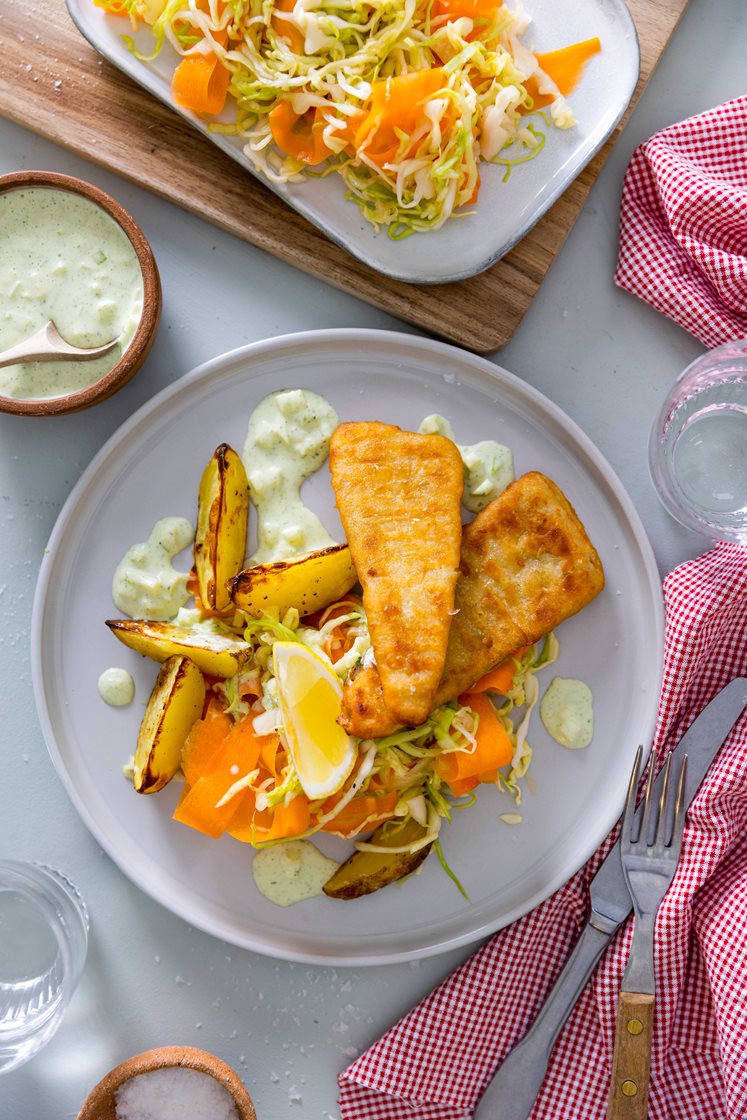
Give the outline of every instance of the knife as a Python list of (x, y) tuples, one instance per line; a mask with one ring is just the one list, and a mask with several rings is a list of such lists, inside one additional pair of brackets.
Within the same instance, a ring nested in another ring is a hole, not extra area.
[[(527, 1120), (544, 1079), (552, 1050), (558, 1035), (611, 938), (632, 910), (632, 901), (624, 878), (619, 839), (601, 865), (590, 885), (591, 911), (588, 922), (574, 950), (529, 1031), (506, 1057), (479, 1100), (474, 1114), (475, 1120)], [(747, 678), (736, 678), (716, 695), (693, 722), (672, 753), (674, 761), (687, 753), (688, 764), (684, 796), (685, 805), (690, 804), (720, 748), (747, 705)], [(656, 796), (660, 794), (663, 777), (663, 769), (654, 784)]]

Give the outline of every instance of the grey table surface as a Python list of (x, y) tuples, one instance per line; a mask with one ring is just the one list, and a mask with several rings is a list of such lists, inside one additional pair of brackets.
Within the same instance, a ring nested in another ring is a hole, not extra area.
[[(34, 421), (0, 414), (0, 853), (7, 857), (50, 862), (64, 869), (86, 895), (93, 922), (85, 974), (57, 1036), (31, 1063), (0, 1078), (1, 1120), (66, 1120), (75, 1116), (90, 1087), (114, 1064), (149, 1047), (181, 1042), (214, 1051), (236, 1068), (252, 1093), (260, 1120), (291, 1116), (329, 1120), (338, 1116), (336, 1076), (343, 1068), (470, 953), (464, 949), (417, 962), (365, 969), (330, 968), (280, 962), (234, 948), (192, 928), (140, 892), (102, 852), (73, 809), (48, 757), (35, 713), (29, 666), (29, 624), (38, 565), (56, 517), (79, 475), (110, 434), (145, 400), (200, 362), (246, 342), (299, 330), (351, 326), (413, 331), (396, 320), (310, 277), (6, 121), (0, 121), (0, 172), (41, 167), (87, 178), (118, 198), (139, 221), (155, 250), (165, 290), (163, 324), (147, 364), (124, 390), (92, 411), (59, 419)], [(661, 510), (648, 478), (646, 448), (650, 422), (670, 382), (703, 349), (695, 339), (613, 285), (621, 182), (633, 148), (661, 127), (745, 92), (747, 21), (743, 0), (692, 0), (643, 98), (612, 153), (555, 265), (512, 342), (492, 358), (549, 396), (583, 427), (616, 469), (642, 515), (662, 572), (707, 548), (707, 541), (678, 526)]]

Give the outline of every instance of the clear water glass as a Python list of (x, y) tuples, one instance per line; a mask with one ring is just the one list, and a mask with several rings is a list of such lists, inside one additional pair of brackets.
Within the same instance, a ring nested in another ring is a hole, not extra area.
[(88, 916), (84, 901), (73, 884), (60, 872), (40, 864), (0, 860), (0, 1074), (16, 1068), (30, 1059), (50, 1040), (58, 1028), (81, 975), (86, 958), (88, 934)]
[(747, 543), (747, 340), (727, 343), (699, 357), (677, 379), (662, 406), (651, 433), (649, 448), (649, 460), (652, 478), (660, 498), (667, 509), (681, 523), (714, 539)]

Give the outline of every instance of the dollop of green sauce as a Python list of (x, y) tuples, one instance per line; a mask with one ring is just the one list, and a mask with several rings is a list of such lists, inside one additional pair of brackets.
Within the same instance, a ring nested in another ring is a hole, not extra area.
[(338, 414), (322, 396), (308, 390), (290, 389), (272, 393), (264, 398), (251, 415), (242, 456), (250, 487), (250, 496), (258, 514), (258, 548), (248, 562), (254, 566), (325, 548), (336, 543), (313, 512), (301, 501), (301, 485), (323, 465), (329, 454), (330, 439), (339, 422)]
[(126, 706), (132, 702), (135, 694), (135, 686), (133, 678), (127, 670), (116, 667), (111, 667), (103, 671), (98, 680), (98, 691), (103, 701), (111, 706), (118, 707)]
[(492, 440), (485, 440), (469, 445), (461, 445), (456, 440), (451, 423), (440, 414), (433, 414), (423, 419), (418, 431), (423, 434), (440, 434), (454, 442), (460, 453), (464, 467), (465, 477), (462, 504), (476, 514), (502, 493), (514, 479), (513, 456), (509, 448)]
[(592, 740), (594, 729), (593, 700), (591, 691), (585, 683), (577, 679), (556, 677), (551, 682), (540, 703), (540, 717), (547, 731), (557, 742), (569, 749), (579, 749), (587, 747)]
[(90, 386), (113, 368), (131, 341), (142, 316), (144, 288), (140, 264), (132, 244), (120, 226), (96, 203), (72, 192), (44, 187), (9, 190), (0, 194), (0, 351), (22, 343), (52, 319), (67, 343), (89, 349), (119, 339), (118, 345), (107, 355), (84, 361), (55, 360), (20, 363), (0, 369), (0, 393), (18, 399), (43, 399), (64, 395)]
[(194, 538), (194, 528), (185, 518), (165, 517), (156, 523), (147, 541), (131, 546), (116, 568), (112, 584), (112, 596), (115, 604), (122, 613), (131, 617), (162, 621), (171, 621), (190, 596), (187, 587), (187, 573), (177, 571), (172, 564), (174, 557), (190, 545)]
[(258, 890), (270, 901), (280, 906), (286, 907), (321, 894), (324, 885), (339, 866), (335, 861), (327, 858), (310, 842), (303, 840), (293, 840), (274, 846), (259, 850), (253, 859), (253, 877)]

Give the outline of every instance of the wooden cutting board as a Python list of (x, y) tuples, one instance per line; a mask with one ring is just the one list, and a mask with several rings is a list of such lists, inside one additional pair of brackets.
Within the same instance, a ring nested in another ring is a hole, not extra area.
[[(63, 0), (34, 0), (35, 19), (28, 21), (30, 0), (2, 0), (0, 30), (3, 64), (0, 73), (0, 114), (115, 172), (311, 274), (423, 329), (482, 354), (497, 350), (511, 338), (573, 224), (614, 141), (614, 136), (526, 237), (511, 252), (485, 272), (468, 280), (432, 286), (416, 286), (384, 277), (352, 258), (164, 105), (157, 101), (98, 55), (73, 26)], [(641, 74), (630, 108), (636, 103), (688, 0), (627, 0), (638, 30), (641, 48)]]

